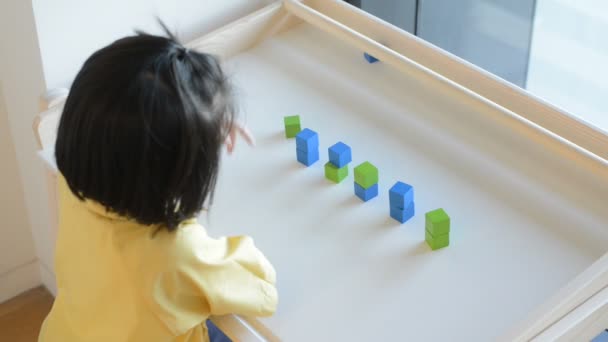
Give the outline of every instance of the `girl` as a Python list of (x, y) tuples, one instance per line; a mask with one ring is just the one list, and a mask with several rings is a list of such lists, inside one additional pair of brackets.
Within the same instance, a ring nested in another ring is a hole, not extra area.
[(217, 60), (209, 55), (186, 49), (164, 27), (168, 38), (141, 33), (119, 40), (96, 52), (87, 60), (75, 79), (65, 105), (58, 130), (55, 151), (59, 171), (60, 223), (55, 260), (58, 292), (54, 305), (42, 328), (39, 342), (200, 341), (210, 341), (206, 323), (209, 316), (233, 313), (254, 316), (271, 315), (278, 305), (274, 269), (248, 236), (212, 239), (195, 220), (205, 203), (211, 202), (217, 177), (222, 144), (227, 141), (229, 153), (234, 146), (237, 131), (246, 132), (235, 125), (230, 86)]

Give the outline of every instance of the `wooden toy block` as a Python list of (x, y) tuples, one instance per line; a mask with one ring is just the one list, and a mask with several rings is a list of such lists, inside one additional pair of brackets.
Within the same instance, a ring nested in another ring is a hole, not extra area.
[(296, 115), (292, 116), (288, 116), (284, 117), (284, 124), (285, 126), (300, 125), (300, 119), (299, 115)]
[(395, 207), (391, 205), (390, 210), (390, 216), (397, 221), (401, 223), (405, 223), (415, 215), (415, 203), (411, 202), (408, 207), (404, 208), (401, 208)]
[(355, 193), (359, 198), (365, 202), (366, 202), (375, 197), (378, 195), (378, 184), (374, 184), (366, 189), (361, 186), (355, 182), (354, 185)]
[(366, 161), (354, 168), (355, 182), (363, 188), (366, 189), (378, 183), (378, 169), (371, 163)]
[(300, 126), (299, 125), (297, 126), (292, 126), (286, 127), (285, 132), (286, 139), (287, 138), (294, 138), (301, 130)]
[(319, 160), (319, 154), (318, 147), (317, 149), (307, 150), (309, 151), (304, 151), (297, 149), (296, 152), (297, 156), (297, 160), (301, 163), (307, 166), (310, 166)]
[(389, 198), (390, 206), (402, 209), (408, 207), (414, 200), (414, 190), (412, 186), (408, 184), (398, 181), (389, 190)]
[(305, 128), (296, 135), (296, 143), (297, 149), (302, 151), (306, 151), (314, 149), (318, 149), (319, 145), (319, 140), (318, 135), (315, 131)]
[(339, 183), (345, 179), (348, 175), (348, 166), (344, 166), (340, 168), (336, 166), (331, 162), (327, 162), (325, 165), (325, 177), (330, 180), (336, 183)]
[(300, 117), (297, 115), (293, 116), (288, 116), (284, 117), (285, 134), (286, 138), (292, 138), (296, 136), (301, 130)]
[(378, 59), (371, 55), (365, 52), (364, 54), (364, 58), (371, 64), (371, 63), (375, 63), (379, 61)]
[(449, 246), (449, 234), (439, 235), (440, 236), (435, 236), (430, 232), (427, 230), (425, 230), (425, 239), (427, 243), (432, 250), (435, 250)]
[(605, 330), (591, 340), (591, 342), (608, 342), (608, 330)]
[(352, 155), (351, 148), (347, 145), (342, 142), (339, 142), (328, 148), (329, 159), (331, 163), (332, 163), (339, 168), (341, 168), (345, 166), (352, 161)]
[(434, 236), (438, 236), (448, 234), (450, 231), (450, 218), (444, 210), (441, 208), (425, 213), (425, 226), (426, 230), (430, 232)]

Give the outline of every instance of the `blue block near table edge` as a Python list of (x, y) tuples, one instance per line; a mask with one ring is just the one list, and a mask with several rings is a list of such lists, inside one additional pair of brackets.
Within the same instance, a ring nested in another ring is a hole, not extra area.
[(389, 189), (389, 200), (391, 207), (394, 207), (402, 209), (407, 208), (410, 204), (414, 202), (414, 190), (412, 186), (408, 184), (398, 181)]
[(378, 59), (371, 55), (365, 52), (364, 54), (364, 58), (370, 63), (375, 63), (379, 61)]
[(310, 129), (305, 128), (296, 135), (296, 146), (298, 150), (307, 151), (313, 149), (318, 149), (319, 143), (318, 134), (314, 131)]
[(368, 188), (366, 189), (361, 186), (355, 182), (354, 183), (354, 190), (357, 197), (366, 202), (375, 197), (378, 196), (378, 183), (374, 184)]
[(592, 342), (608, 342), (608, 330), (605, 330), (597, 336), (590, 341)]
[(339, 142), (328, 148), (328, 153), (330, 162), (336, 166), (336, 167), (341, 168), (345, 166), (352, 161), (352, 155), (351, 148), (347, 145), (342, 142)]
[(390, 216), (394, 219), (401, 223), (405, 223), (415, 215), (415, 202), (411, 202), (407, 208), (401, 208), (395, 207), (391, 205), (390, 210)]
[(319, 152), (318, 148), (316, 149), (309, 150), (307, 151), (303, 151), (299, 149), (296, 149), (297, 159), (299, 162), (307, 166), (310, 166), (319, 160)]

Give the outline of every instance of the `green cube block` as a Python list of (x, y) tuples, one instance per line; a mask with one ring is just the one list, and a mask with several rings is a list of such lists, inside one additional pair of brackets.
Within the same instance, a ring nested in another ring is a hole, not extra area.
[(339, 183), (345, 179), (348, 175), (348, 165), (343, 166), (345, 167), (339, 168), (332, 163), (328, 161), (325, 165), (325, 177), (330, 180), (336, 183)]
[(284, 122), (285, 126), (300, 125), (300, 119), (299, 115), (296, 115), (292, 116), (288, 116), (284, 117)]
[(443, 235), (435, 236), (430, 232), (427, 230), (425, 230), (425, 239), (427, 243), (432, 250), (435, 250), (449, 246), (449, 233)]
[(450, 231), (450, 218), (444, 210), (441, 208), (425, 213), (425, 226), (426, 230), (430, 232), (434, 236), (438, 236), (448, 234)]
[(379, 176), (378, 175), (378, 169), (371, 163), (366, 161), (354, 168), (355, 182), (365, 189), (369, 188), (373, 185), (378, 183)]
[(286, 138), (294, 138), (297, 134), (301, 132), (301, 130), (300, 126), (290, 126), (285, 129), (285, 134)]
[(288, 138), (292, 138), (296, 136), (301, 130), (300, 116), (296, 115), (294, 116), (288, 116), (284, 117), (285, 135)]

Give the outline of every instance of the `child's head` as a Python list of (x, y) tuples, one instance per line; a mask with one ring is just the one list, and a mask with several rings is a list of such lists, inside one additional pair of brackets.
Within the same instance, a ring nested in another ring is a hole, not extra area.
[(58, 167), (73, 193), (81, 199), (89, 199), (99, 202), (112, 212), (134, 219), (143, 224), (162, 224), (172, 231), (182, 221), (196, 215), (213, 193), (218, 173), (221, 147), (232, 124), (234, 116), (230, 86), (216, 58), (206, 54), (186, 49), (168, 32), (169, 38), (140, 33), (135, 36), (123, 38), (96, 52), (87, 60), (73, 82), (59, 125), (55, 153)]

